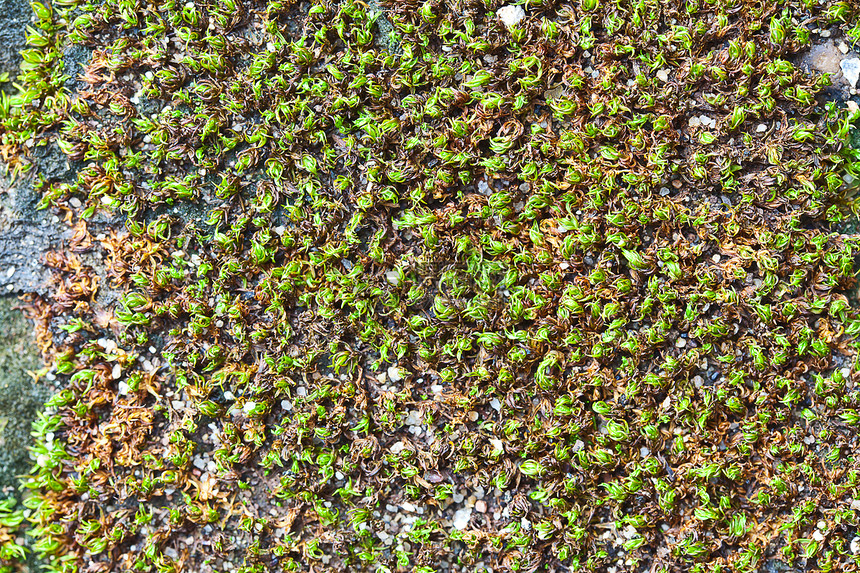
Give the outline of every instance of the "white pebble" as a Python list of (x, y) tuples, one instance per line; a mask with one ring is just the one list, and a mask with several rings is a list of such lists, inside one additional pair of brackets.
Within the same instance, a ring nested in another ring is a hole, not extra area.
[(660, 81), (665, 82), (663, 83), (668, 82), (669, 78), (668, 70), (662, 69), (658, 71), (657, 70), (656, 76)]
[(501, 411), (501, 402), (496, 398), (492, 398), (489, 403), (491, 407), (492, 408), (497, 411)]
[(390, 270), (385, 273), (385, 278), (387, 282), (391, 285), (396, 287), (400, 285), (400, 273), (394, 270)]
[(858, 79), (860, 79), (860, 58), (854, 57), (843, 59), (840, 63), (843, 75), (853, 89), (857, 87)]
[(459, 530), (463, 530), (467, 527), (472, 515), (472, 510), (469, 508), (463, 508), (455, 512), (452, 523), (454, 528)]
[(119, 379), (122, 375), (122, 369), (119, 363), (113, 365), (112, 372), (112, 378), (115, 380)]
[(505, 26), (506, 28), (510, 28), (516, 25), (525, 18), (525, 10), (520, 6), (508, 5), (497, 10), (497, 15)]
[(398, 382), (402, 380), (403, 376), (401, 371), (397, 366), (392, 366), (387, 369), (387, 374), (389, 379), (393, 382)]

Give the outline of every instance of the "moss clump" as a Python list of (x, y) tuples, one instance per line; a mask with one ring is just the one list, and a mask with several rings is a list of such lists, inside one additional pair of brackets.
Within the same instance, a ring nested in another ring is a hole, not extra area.
[[(536, 571), (542, 567), (589, 571), (755, 571), (764, 563), (829, 570), (853, 566), (859, 474), (853, 454), (860, 409), (855, 385), (860, 317), (848, 300), (860, 238), (831, 231), (853, 208), (843, 177), (860, 169), (856, 152), (842, 148), (858, 115), (820, 97), (829, 79), (807, 74), (792, 63), (824, 35), (852, 42), (860, 35), (854, 3), (597, 2), (525, 2), (525, 19), (507, 29), (496, 15), (500, 2), (381, 2), (395, 36), (379, 41), (379, 11), (362, 3), (67, 1), (50, 8), (34, 3), (38, 21), (20, 78), (23, 91), (3, 111), (1, 132), (13, 170), (27, 172), (32, 147), (51, 142), (81, 166), (75, 181), (41, 180), (43, 203), (75, 227), (68, 249), (47, 258), (57, 277), (54, 294), (32, 300), (47, 346), (67, 384), (38, 423), (32, 523), (38, 549), (56, 570), (459, 570)], [(77, 88), (56, 66), (74, 44), (93, 50)], [(101, 285), (124, 291), (117, 305), (98, 306)], [(124, 228), (105, 226), (106, 217), (124, 217)]]

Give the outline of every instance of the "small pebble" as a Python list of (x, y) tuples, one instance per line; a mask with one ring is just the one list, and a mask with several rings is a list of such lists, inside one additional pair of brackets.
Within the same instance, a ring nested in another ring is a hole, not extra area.
[(845, 79), (853, 89), (857, 87), (858, 79), (860, 79), (860, 58), (855, 57), (843, 59), (840, 63), (840, 66)]
[(480, 513), (486, 513), (487, 509), (487, 504), (486, 502), (482, 500), (478, 500), (475, 504), (475, 511), (479, 512)]
[(392, 366), (387, 369), (387, 374), (389, 379), (393, 382), (398, 382), (402, 380), (403, 376), (402, 372), (397, 366)]
[(467, 527), (472, 515), (472, 510), (469, 508), (464, 508), (455, 512), (452, 522), (453, 527), (459, 530), (463, 530)]
[(506, 28), (510, 28), (516, 25), (525, 18), (525, 11), (521, 6), (507, 5), (499, 9), (496, 13)]

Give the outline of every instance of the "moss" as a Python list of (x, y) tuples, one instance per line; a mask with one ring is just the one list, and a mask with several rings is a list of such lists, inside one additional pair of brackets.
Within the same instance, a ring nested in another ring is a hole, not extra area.
[[(68, 247), (45, 254), (52, 286), (29, 301), (40, 339), (64, 385), (35, 424), (31, 527), (36, 551), (58, 570), (210, 571), (242, 563), (242, 570), (541, 570), (756, 571), (763, 563), (829, 569), (850, 567), (859, 475), (851, 455), (860, 418), (857, 390), (860, 315), (851, 300), (860, 237), (831, 232), (857, 208), (844, 177), (860, 170), (859, 153), (845, 144), (859, 115), (838, 104), (846, 94), (794, 65), (824, 35), (860, 38), (854, 3), (785, 1), (778, 6), (708, 2), (526, 2), (518, 24), (499, 20), (500, 2), (243, 2), (146, 4), (128, 0), (72, 1), (50, 7), (34, 2), (36, 33), (22, 67), (22, 92), (0, 119), (0, 130), (13, 170), (43, 175), (40, 205), (70, 225)], [(38, 166), (42, 142), (81, 165), (72, 181)], [(79, 83), (71, 83), (54, 63), (75, 53), (88, 59)], [(379, 38), (389, 24), (399, 38)]]

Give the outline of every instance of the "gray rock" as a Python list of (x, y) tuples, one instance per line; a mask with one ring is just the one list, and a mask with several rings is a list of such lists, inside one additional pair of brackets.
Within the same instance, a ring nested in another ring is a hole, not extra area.
[(35, 346), (31, 325), (15, 307), (19, 302), (16, 298), (4, 297), (0, 299), (0, 372), (0, 488), (18, 487), (17, 476), (27, 473), (32, 466), (27, 448), (33, 443), (30, 434), (31, 424), (36, 418), (36, 414), (43, 409), (45, 401), (50, 398), (52, 391), (45, 382), (35, 382), (27, 371), (38, 371), (42, 366), (42, 360)]

